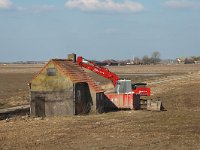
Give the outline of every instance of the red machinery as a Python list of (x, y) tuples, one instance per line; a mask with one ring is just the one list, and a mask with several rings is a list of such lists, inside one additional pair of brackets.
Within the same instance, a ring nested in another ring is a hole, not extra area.
[[(76, 61), (80, 66), (90, 70), (112, 81), (114, 86), (115, 86), (115, 92), (109, 93), (105, 93), (105, 94), (104, 108), (121, 108), (140, 109), (141, 107), (141, 101), (140, 96), (150, 96), (150, 88), (146, 86), (148, 84), (144, 83), (138, 83), (132, 84), (130, 80), (125, 79), (121, 79), (114, 73), (110, 71), (106, 68), (99, 66), (93, 62), (85, 59), (83, 57), (79, 56)], [(157, 101), (147, 100), (147, 110), (155, 110), (160, 111), (162, 107), (162, 103), (161, 101)]]
[[(81, 66), (90, 70), (112, 81), (114, 86), (117, 88), (115, 89), (120, 89), (124, 91), (119, 93), (123, 93), (128, 91), (127, 90), (129, 91), (127, 92), (131, 92), (130, 89), (131, 88), (133, 93), (135, 94), (139, 94), (141, 96), (150, 96), (150, 88), (146, 86), (148, 84), (144, 83), (139, 83), (131, 84), (131, 80), (124, 79), (120, 79), (115, 73), (111, 72), (106, 68), (99, 66), (93, 62), (89, 60), (84, 59), (84, 58), (80, 56), (78, 57), (77, 58), (77, 63)], [(123, 85), (123, 89), (122, 87)], [(127, 86), (131, 86), (129, 87)], [(126, 89), (124, 89), (125, 87)], [(126, 88), (130, 88), (128, 89)]]

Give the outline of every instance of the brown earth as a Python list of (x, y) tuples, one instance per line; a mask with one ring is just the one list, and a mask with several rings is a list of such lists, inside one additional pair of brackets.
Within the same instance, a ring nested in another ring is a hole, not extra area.
[(7, 65), (0, 65), (0, 108), (4, 108), (21, 105), (26, 104), (28, 103), (29, 97), (29, 91), (28, 84), (32, 77), (37, 73), (40, 68), (41, 70), (42, 65), (16, 65), (11, 64)]
[[(153, 98), (159, 97), (163, 102), (164, 106), (167, 111), (159, 112), (123, 110), (116, 112), (111, 112), (103, 114), (92, 114), (85, 116), (62, 117), (46, 118), (37, 118), (21, 117), (8, 120), (0, 121), (0, 149), (137, 149), (174, 149), (187, 150), (189, 149), (200, 150), (200, 102), (200, 65), (179, 65), (161, 66), (158, 65), (154, 66), (138, 66), (127, 67), (127, 69), (115, 67), (111, 67), (111, 70), (120, 74), (137, 73), (136, 68), (139, 73), (161, 73), (161, 75), (152, 76), (138, 75), (130, 75), (127, 77), (137, 82), (147, 81), (152, 89)], [(19, 96), (20, 92), (17, 90), (21, 88), (27, 97), (28, 89), (26, 84), (35, 72), (36, 71), (13, 74), (11, 70), (9, 73), (0, 73), (0, 85), (4, 84), (4, 88), (1, 87), (0, 91), (5, 88), (8, 89), (0, 93), (0, 98), (4, 96), (5, 101), (11, 94), (14, 99)], [(91, 74), (96, 80), (102, 82), (106, 89), (107, 80)], [(9, 106), (13, 99), (9, 99), (5, 102), (1, 101), (4, 106)], [(21, 98), (22, 103), (27, 101)]]

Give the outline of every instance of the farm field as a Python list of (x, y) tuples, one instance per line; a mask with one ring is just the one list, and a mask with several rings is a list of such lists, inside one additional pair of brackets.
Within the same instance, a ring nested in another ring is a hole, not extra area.
[(8, 65), (0, 65), (0, 108), (4, 108), (21, 105), (26, 104), (28, 104), (29, 96), (29, 92), (28, 83), (34, 75), (35, 74), (40, 70), (43, 65), (14, 65), (10, 64)]
[[(109, 67), (110, 70), (118, 74), (122, 77), (128, 78), (135, 82), (147, 82), (152, 90), (152, 98), (160, 98), (163, 102), (166, 111), (160, 112), (153, 112), (142, 110), (138, 111), (126, 110), (101, 114), (92, 114), (85, 116), (43, 118), (30, 118), (26, 116), (0, 121), (0, 149), (137, 149), (174, 149), (187, 150), (189, 149), (200, 150), (200, 74), (200, 65), (192, 65), (163, 65), (129, 66)], [(27, 84), (36, 73), (41, 69), (42, 65), (0, 65), (0, 108), (6, 108), (19, 105), (28, 104), (29, 96), (29, 89)], [(112, 89), (111, 83), (107, 80), (92, 73), (89, 73), (95, 80), (101, 84), (104, 89), (108, 90)]]

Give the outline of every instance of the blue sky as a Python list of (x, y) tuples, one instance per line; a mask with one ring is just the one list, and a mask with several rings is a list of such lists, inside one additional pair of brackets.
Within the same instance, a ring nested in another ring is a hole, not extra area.
[(66, 58), (67, 54), (73, 52), (83, 56), (89, 59), (95, 59), (100, 60), (112, 58), (115, 59), (130, 59), (134, 57), (141, 57), (145, 55), (150, 55), (154, 51), (160, 51), (162, 59), (200, 55), (200, 0), (62, 0), (58, 1), (52, 0), (36, 0), (32, 1), (22, 0), (0, 0), (0, 61), (40, 60), (47, 60), (53, 58)]

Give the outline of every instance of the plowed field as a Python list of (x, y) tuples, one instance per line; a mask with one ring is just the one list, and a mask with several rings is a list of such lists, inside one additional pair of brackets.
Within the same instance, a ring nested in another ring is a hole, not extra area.
[[(112, 71), (118, 73), (122, 77), (126, 77), (131, 79), (136, 82), (146, 81), (152, 89), (152, 98), (160, 97), (166, 110), (167, 111), (159, 112), (124, 110), (100, 114), (92, 114), (85, 116), (43, 118), (30, 118), (25, 116), (8, 120), (0, 121), (0, 149), (135, 149), (133, 150), (142, 149), (162, 149), (187, 150), (189, 149), (200, 150), (200, 65), (154, 65), (152, 66), (109, 67)], [(29, 99), (29, 95), (27, 83), (42, 66), (29, 66), (29, 68), (22, 66), (19, 70), (12, 66), (0, 66), (0, 107), (7, 107), (19, 105), (27, 103), (27, 99)], [(101, 82), (102, 86), (106, 89), (112, 88), (111, 84), (106, 80), (90, 73), (97, 81)]]

